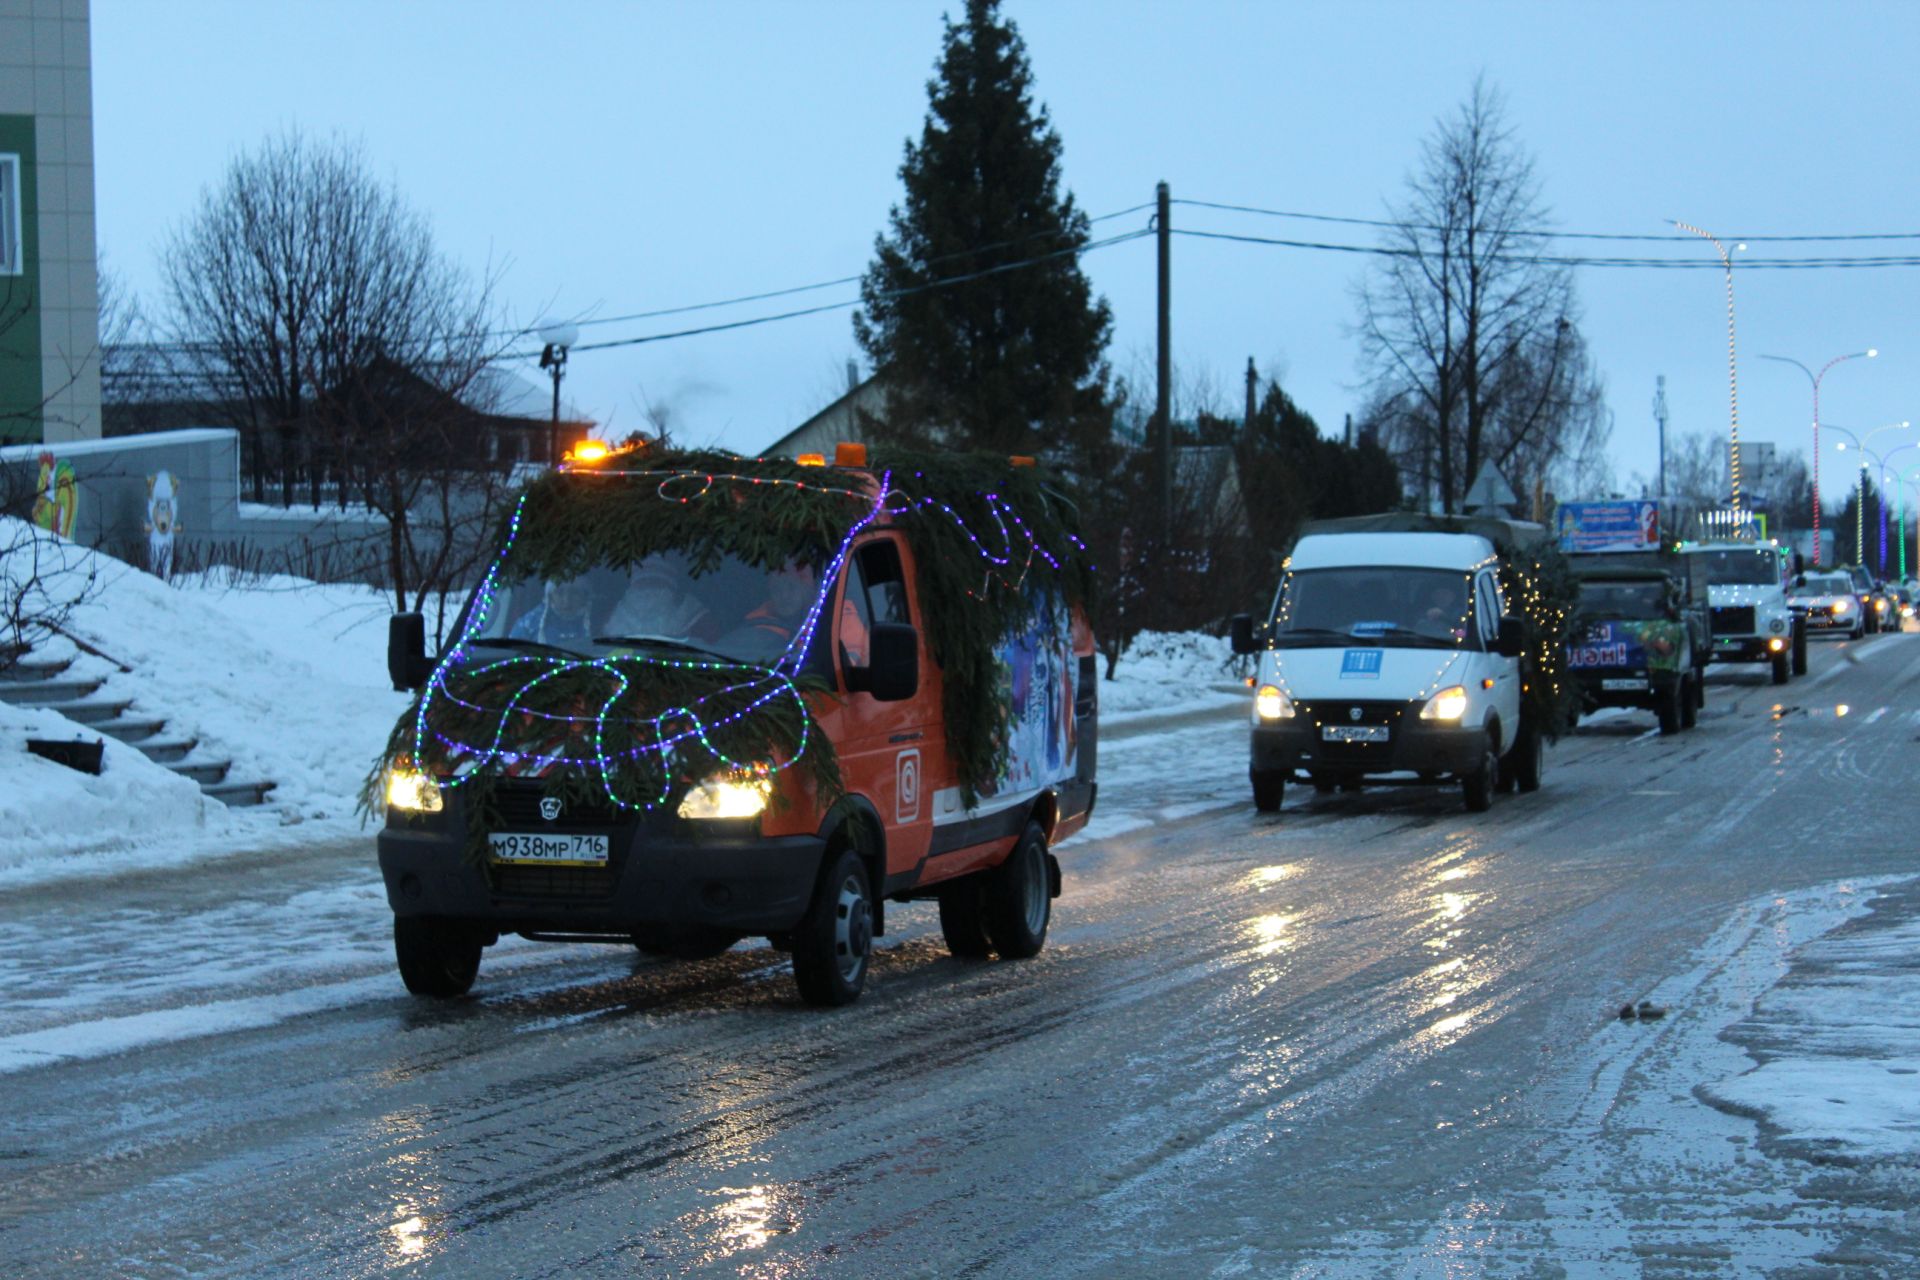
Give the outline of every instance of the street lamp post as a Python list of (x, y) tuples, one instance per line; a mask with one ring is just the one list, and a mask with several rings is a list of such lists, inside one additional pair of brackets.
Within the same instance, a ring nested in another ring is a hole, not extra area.
[[(1863, 437), (1843, 427), (1827, 424), (1828, 429), (1846, 435), (1863, 457), (1861, 462), (1856, 501), (1856, 535), (1855, 546), (1857, 562), (1865, 567), (1864, 521), (1865, 492), (1869, 468), (1868, 458), (1881, 463), (1884, 477), (1884, 460), (1865, 443), (1883, 431), (1908, 429), (1911, 425), (1910, 420), (1883, 425), (1867, 431)], [(1878, 567), (1884, 573), (1885, 551), (1884, 528)], [(1836, 446), (1837, 452), (1847, 449), (1847, 441), (1841, 441)], [(1885, 499), (1883, 492), (1880, 499), (1883, 524)], [(1913, 445), (1909, 444), (1898, 446), (1891, 454)]]
[(560, 386), (569, 349), (578, 342), (579, 330), (577, 325), (567, 322), (548, 322), (539, 327), (538, 333), (544, 345), (540, 358), (539, 368), (551, 370), (552, 388), (552, 414), (549, 431), (548, 464), (556, 467), (560, 461), (559, 436)]
[[(1712, 243), (1721, 258), (1725, 272), (1725, 285), (1727, 312), (1730, 408), (1730, 462), (1731, 504), (1736, 524), (1742, 509), (1737, 410), (1737, 370), (1735, 353), (1734, 299), (1732, 262), (1728, 252), (1719, 240), (1707, 231), (1683, 222), (1674, 221), (1676, 228), (1698, 235)], [(1735, 246), (1736, 251), (1745, 250), (1744, 242)]]
[(1877, 349), (1870, 348), (1862, 352), (1845, 354), (1829, 360), (1817, 374), (1801, 362), (1790, 357), (1763, 354), (1758, 358), (1792, 364), (1808, 376), (1812, 385), (1813, 417), (1812, 536), (1813, 563), (1817, 568), (1821, 562), (1821, 510), (1819, 484), (1820, 442), (1820, 383), (1827, 372), (1837, 364), (1853, 358), (1872, 358), (1877, 356)]

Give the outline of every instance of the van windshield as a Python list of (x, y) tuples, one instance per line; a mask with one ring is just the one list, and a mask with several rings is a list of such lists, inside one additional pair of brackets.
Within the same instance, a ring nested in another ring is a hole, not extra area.
[(1780, 568), (1775, 554), (1769, 550), (1728, 549), (1707, 551), (1690, 551), (1689, 555), (1705, 563), (1708, 582), (1712, 585), (1777, 585), (1780, 580)]
[(668, 551), (619, 569), (602, 564), (572, 578), (514, 577), (509, 564), (482, 625), (468, 633), (471, 644), (495, 649), (550, 648), (589, 658), (639, 650), (676, 650), (686, 655), (770, 666), (805, 641), (801, 634), (821, 584), (815, 568), (798, 562), (770, 572), (725, 555), (696, 576), (683, 553)]
[(1275, 647), (1300, 647), (1362, 639), (1390, 647), (1452, 647), (1463, 643), (1475, 633), (1468, 575), (1461, 571), (1387, 566), (1320, 568), (1288, 573), (1272, 618), (1271, 631)]

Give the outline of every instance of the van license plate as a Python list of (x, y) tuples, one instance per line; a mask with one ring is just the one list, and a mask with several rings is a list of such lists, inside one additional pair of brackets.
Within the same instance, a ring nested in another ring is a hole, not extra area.
[(1602, 680), (1603, 691), (1645, 691), (1648, 687), (1646, 680), (1626, 678), (1607, 678)]
[(1322, 741), (1338, 743), (1380, 743), (1389, 741), (1389, 727), (1382, 725), (1362, 725), (1358, 726), (1338, 725), (1322, 726)]
[(492, 860), (502, 863), (583, 866), (606, 866), (609, 855), (609, 836), (603, 835), (517, 833), (490, 833), (488, 839)]

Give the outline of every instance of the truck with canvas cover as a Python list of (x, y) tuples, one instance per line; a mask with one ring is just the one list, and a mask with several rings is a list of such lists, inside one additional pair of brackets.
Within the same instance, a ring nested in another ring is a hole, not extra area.
[(1707, 619), (1708, 587), (1700, 561), (1650, 551), (1572, 556), (1572, 571), (1579, 588), (1575, 635), (1567, 650), (1567, 670), (1581, 692), (1583, 711), (1616, 705), (1654, 711), (1663, 734), (1694, 727), (1705, 697), (1704, 673), (1712, 651)]
[(1561, 669), (1572, 601), (1563, 559), (1540, 525), (1494, 519), (1394, 514), (1310, 523), (1294, 547), (1266, 618), (1237, 617), (1233, 623), (1233, 649), (1255, 655), (1250, 777), (1257, 809), (1278, 810), (1287, 782), (1304, 778), (1322, 792), (1368, 784), (1458, 783), (1469, 810), (1485, 810), (1499, 789), (1538, 789), (1545, 745), (1571, 722), (1574, 690)]
[(1679, 554), (1695, 562), (1708, 579), (1710, 602), (1709, 615), (1714, 662), (1757, 662), (1769, 664), (1773, 684), (1782, 684), (1807, 670), (1807, 632), (1803, 621), (1795, 616), (1788, 602), (1788, 585), (1793, 575), (1792, 553), (1772, 539), (1739, 537), (1680, 543)]
[(815, 1005), (845, 1004), (861, 994), (888, 900), (937, 899), (944, 938), (956, 955), (1028, 958), (1042, 949), (1061, 878), (1051, 845), (1082, 828), (1095, 804), (1096, 652), (1086, 614), (1091, 577), (1072, 508), (1028, 459), (896, 454), (868, 461), (861, 446), (841, 446), (834, 463), (630, 449), (544, 475), (525, 488), (500, 534), (497, 556), (436, 657), (428, 659), (417, 616), (396, 616), (388, 660), (395, 684), (419, 695), (395, 729), (368, 797), (387, 817), (377, 842), (402, 978), (416, 994), (457, 996), (473, 983), (483, 948), (507, 934), (552, 941), (619, 941), (659, 955), (699, 958), (756, 935), (789, 952), (801, 996)]

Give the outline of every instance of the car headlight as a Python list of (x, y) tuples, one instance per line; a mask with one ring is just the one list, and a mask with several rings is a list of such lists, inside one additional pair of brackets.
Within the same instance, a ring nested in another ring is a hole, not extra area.
[(1468, 696), (1464, 687), (1456, 685), (1442, 690), (1431, 696), (1422, 708), (1419, 718), (1425, 720), (1460, 720), (1468, 709)]
[(1256, 694), (1255, 707), (1257, 716), (1263, 720), (1272, 720), (1292, 718), (1296, 715), (1295, 705), (1288, 695), (1272, 684), (1260, 687)]
[(1779, 633), (1785, 630), (1787, 625), (1784, 619), (1776, 617), (1769, 621), (1769, 629), (1775, 633)]
[(1847, 601), (1837, 601), (1831, 605), (1831, 612), (1836, 615), (1842, 615), (1848, 612), (1851, 607), (1851, 602)]
[(386, 790), (386, 803), (392, 808), (406, 812), (431, 813), (443, 811), (444, 803), (442, 793), (435, 779), (429, 774), (404, 766), (393, 766), (388, 772)]
[(1884, 612), (1887, 606), (1886, 598), (1876, 598), (1874, 601), (1876, 611)]
[(699, 820), (720, 819), (746, 819), (759, 816), (766, 808), (772, 794), (772, 779), (766, 770), (735, 771), (707, 778), (687, 793), (677, 810), (679, 818)]

